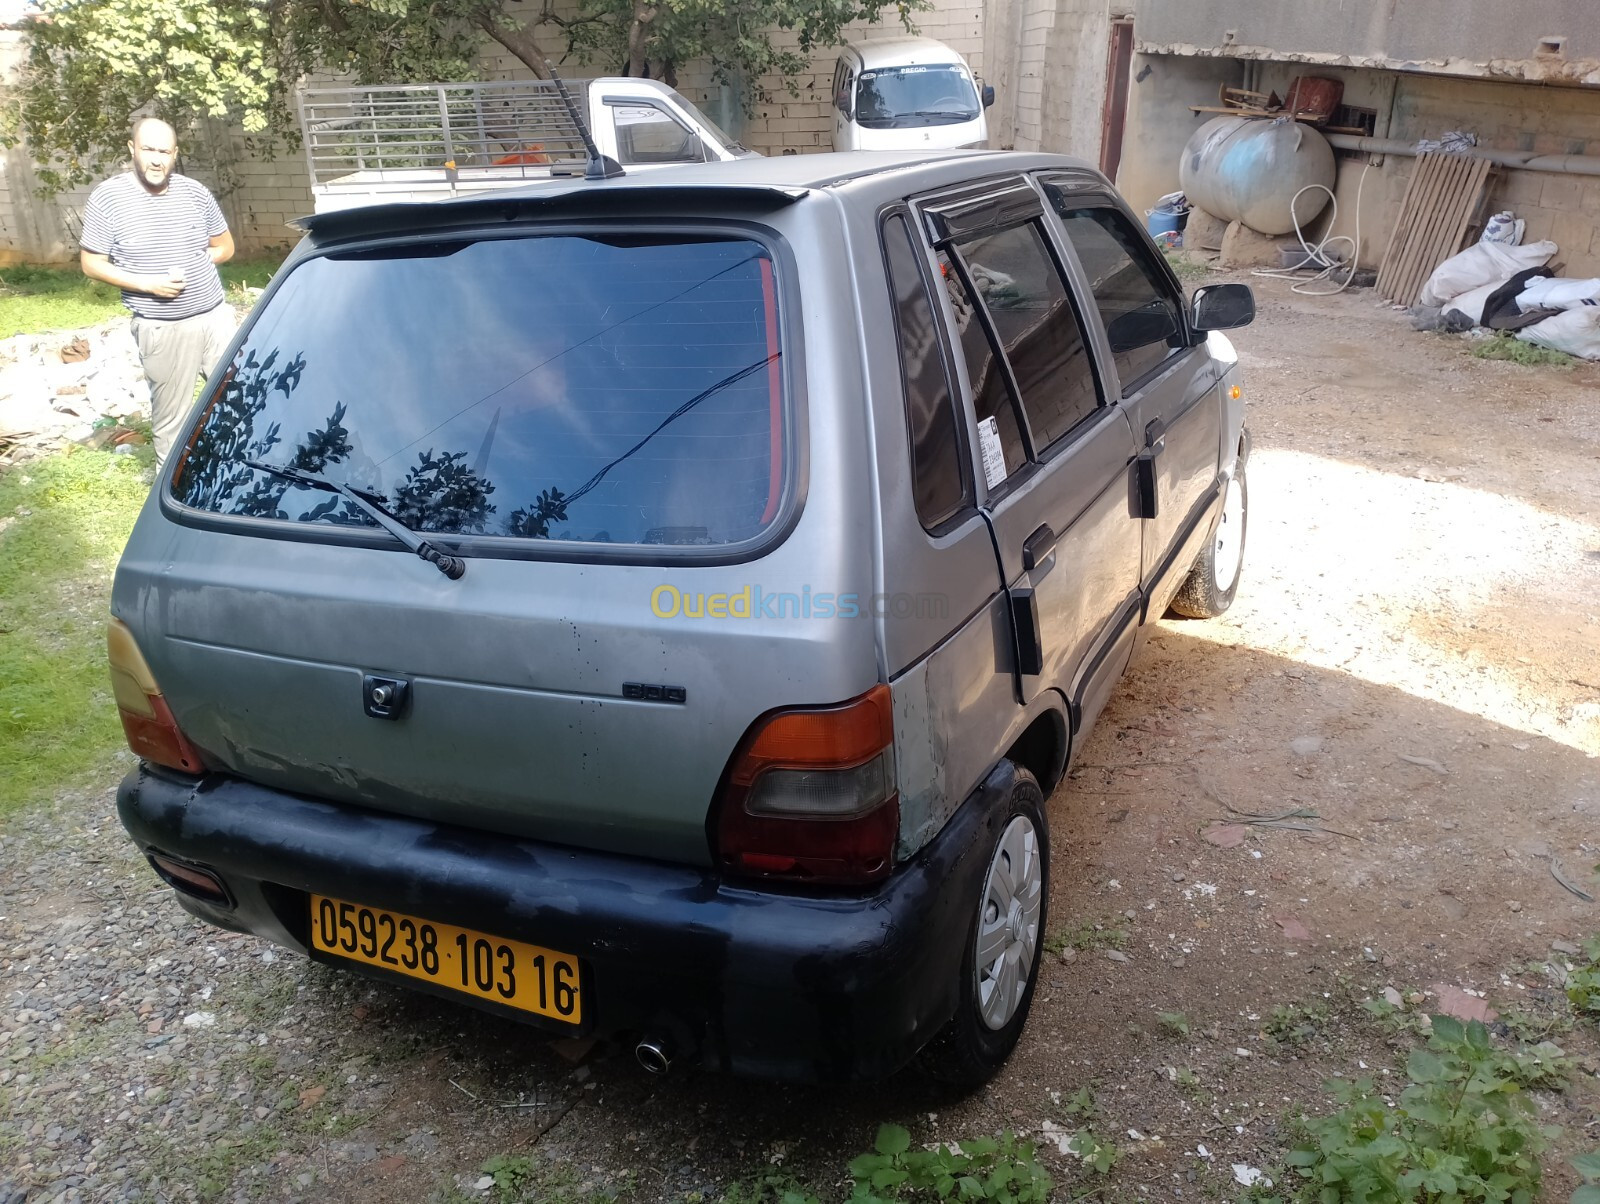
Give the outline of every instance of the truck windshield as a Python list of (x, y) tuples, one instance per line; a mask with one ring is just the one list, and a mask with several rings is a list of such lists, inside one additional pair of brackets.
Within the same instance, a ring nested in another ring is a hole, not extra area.
[(702, 126), (709, 140), (719, 145), (726, 151), (736, 156), (743, 156), (750, 153), (742, 144), (730, 137), (697, 106), (675, 90), (669, 93), (671, 97), (687, 113)]
[(975, 120), (981, 112), (975, 87), (965, 68), (956, 64), (934, 64), (865, 70), (860, 74), (857, 93), (856, 118), (858, 124), (867, 129), (888, 129), (951, 124)]
[(735, 237), (551, 235), (402, 245), (310, 258), (296, 265), (255, 318), (221, 385), (203, 406), (175, 470), (172, 491), (178, 502), (210, 512), (301, 524), (370, 526), (373, 519), (339, 495), (253, 467), (251, 461), (303, 470), (369, 494), (409, 529), (446, 535), (629, 544), (728, 545), (754, 538), (777, 516), (786, 460), (781, 355), (773, 262), (763, 245)]

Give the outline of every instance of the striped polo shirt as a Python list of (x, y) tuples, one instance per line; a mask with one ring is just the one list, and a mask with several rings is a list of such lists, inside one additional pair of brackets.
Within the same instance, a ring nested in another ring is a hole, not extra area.
[(220, 276), (209, 255), (209, 239), (227, 231), (226, 220), (211, 193), (199, 183), (183, 175), (171, 174), (162, 193), (150, 193), (131, 171), (105, 181), (94, 190), (84, 211), (80, 243), (82, 250), (107, 255), (113, 265), (138, 273), (182, 272), (186, 286), (176, 297), (167, 299), (128, 290), (122, 292), (123, 302), (137, 317), (171, 321), (209, 312), (225, 299)]

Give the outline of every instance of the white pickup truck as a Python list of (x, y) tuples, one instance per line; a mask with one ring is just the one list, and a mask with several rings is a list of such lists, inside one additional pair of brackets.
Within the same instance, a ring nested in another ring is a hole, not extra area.
[[(304, 87), (299, 96), (301, 128), (317, 213), (382, 202), (431, 200), (513, 185), (523, 180), (583, 172), (586, 156), (582, 135), (554, 81), (531, 80), (484, 83)], [(667, 85), (649, 79), (611, 77), (565, 82), (573, 105), (586, 122), (598, 151), (630, 171), (678, 164), (737, 159), (754, 154), (727, 136), (691, 102)]]

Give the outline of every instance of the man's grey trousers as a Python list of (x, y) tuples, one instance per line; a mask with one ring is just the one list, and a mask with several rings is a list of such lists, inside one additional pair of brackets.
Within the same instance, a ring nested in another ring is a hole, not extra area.
[(158, 469), (163, 465), (191, 409), (198, 380), (209, 374), (220, 358), (237, 328), (232, 308), (226, 302), (205, 313), (168, 322), (134, 316), (131, 329), (151, 391), (151, 422)]

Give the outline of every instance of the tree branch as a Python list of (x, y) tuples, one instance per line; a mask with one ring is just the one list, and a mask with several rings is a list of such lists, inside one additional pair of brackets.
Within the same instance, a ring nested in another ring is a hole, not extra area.
[(482, 12), (473, 17), (473, 22), (490, 37), (499, 43), (541, 79), (551, 79), (550, 67), (537, 40), (527, 28), (502, 25), (492, 13)]

